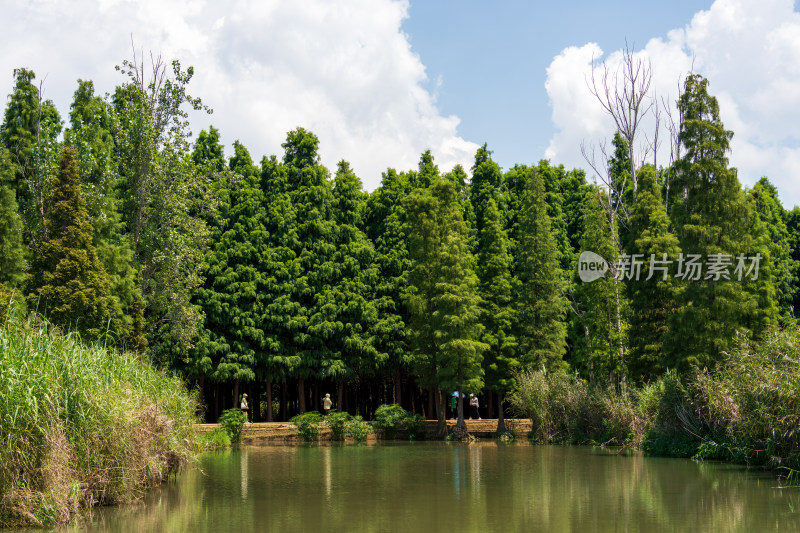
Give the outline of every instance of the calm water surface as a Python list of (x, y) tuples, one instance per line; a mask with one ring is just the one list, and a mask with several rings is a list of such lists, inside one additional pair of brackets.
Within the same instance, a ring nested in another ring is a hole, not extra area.
[(692, 531), (800, 531), (800, 489), (780, 488), (773, 477), (727, 465), (694, 463), (688, 460), (646, 458), (639, 455), (620, 455), (601, 449), (482, 442), (470, 445), (439, 443), (396, 443), (374, 446), (251, 446), (204, 457), (197, 468), (186, 469), (177, 480), (151, 492), (142, 505), (97, 510), (89, 527), (89, 531), (236, 532), (378, 532), (387, 531), (442, 532), (621, 531), (629, 532)]

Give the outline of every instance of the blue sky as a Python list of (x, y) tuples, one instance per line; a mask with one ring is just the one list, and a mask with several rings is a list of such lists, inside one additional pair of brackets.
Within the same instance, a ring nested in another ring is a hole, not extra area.
[[(43, 82), (45, 98), (51, 98), (66, 117), (77, 78), (94, 80), (98, 94), (106, 93), (125, 80), (113, 68), (131, 55), (131, 36), (140, 54), (154, 53), (196, 67), (190, 90), (216, 111), (211, 116), (191, 115), (194, 133), (212, 124), (219, 128), (228, 152), (234, 140), (242, 141), (257, 162), (263, 155), (280, 154), (287, 131), (302, 125), (319, 135), (322, 162), (332, 169), (340, 159), (349, 160), (369, 191), (378, 186), (385, 168), (414, 169), (423, 150), (431, 149), (442, 171), (459, 163), (470, 169), (476, 148), (486, 141), (503, 168), (546, 158), (570, 168), (589, 168), (581, 155), (580, 145), (599, 147), (612, 135), (614, 126), (585, 86), (595, 56), (615, 69), (626, 41), (653, 67), (653, 94), (659, 102), (675, 102), (681, 79), (692, 69), (710, 79), (710, 92), (719, 98), (722, 121), (735, 133), (729, 158), (746, 187), (765, 174), (777, 185), (787, 207), (800, 203), (800, 67), (800, 17), (795, 0), (721, 0), (697, 2), (512, 2), (373, 0), (234, 0), (222, 3), (211, 0), (14, 0), (5, 3), (0, 29), (0, 94), (8, 94), (13, 87), (12, 70), (23, 65), (34, 70)], [(667, 163), (669, 148), (665, 141), (657, 153), (659, 163)], [(640, 162), (652, 158), (641, 142), (636, 149)], [(646, 120), (643, 131), (650, 138), (656, 123)]]
[(638, 2), (621, 0), (610, 2), (551, 2), (505, 1), (488, 3), (475, 1), (457, 2), (438, 0), (411, 2), (409, 16), (403, 25), (414, 51), (419, 54), (427, 69), (429, 89), (436, 94), (440, 111), (446, 115), (454, 114), (462, 118), (458, 132), (465, 138), (480, 144), (487, 142), (495, 160), (507, 169), (517, 163), (532, 163), (543, 157), (553, 132), (549, 101), (545, 86), (546, 70), (555, 56), (568, 47), (595, 41), (604, 50), (613, 50), (623, 47), (626, 41), (633, 46), (642, 47), (653, 37), (665, 36), (672, 29), (685, 26), (696, 12), (712, 5), (709, 1)]

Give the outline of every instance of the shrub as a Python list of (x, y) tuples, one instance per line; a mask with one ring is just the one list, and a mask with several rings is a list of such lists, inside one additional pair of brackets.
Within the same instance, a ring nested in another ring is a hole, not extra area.
[(245, 415), (240, 408), (233, 408), (224, 411), (217, 421), (227, 434), (232, 443), (236, 443), (240, 441), (242, 428), (247, 420)]
[(347, 422), (346, 431), (346, 436), (352, 439), (356, 443), (362, 443), (366, 441), (371, 430), (370, 424), (363, 420), (362, 416), (355, 416)]
[(312, 411), (297, 415), (290, 419), (290, 423), (294, 424), (302, 440), (307, 441), (313, 441), (317, 439), (319, 434), (319, 425), (322, 420), (322, 417), (320, 413), (315, 411)]
[(424, 417), (419, 414), (413, 414), (407, 411), (403, 422), (403, 426), (407, 432), (408, 438), (411, 440), (415, 440), (419, 435), (425, 421)]
[(400, 406), (396, 404), (385, 404), (377, 407), (372, 424), (376, 431), (385, 439), (391, 439), (395, 437), (397, 432), (402, 426), (407, 416), (406, 411)]
[(325, 420), (328, 424), (331, 430), (331, 439), (335, 441), (341, 441), (345, 439), (347, 430), (352, 417), (349, 413), (332, 410), (325, 418)]

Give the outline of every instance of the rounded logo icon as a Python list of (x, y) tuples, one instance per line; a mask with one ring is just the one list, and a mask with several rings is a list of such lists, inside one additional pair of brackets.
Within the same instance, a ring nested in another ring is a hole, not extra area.
[(580, 279), (584, 282), (590, 282), (603, 277), (608, 270), (608, 264), (602, 256), (590, 251), (585, 251), (580, 254), (578, 262), (578, 272)]

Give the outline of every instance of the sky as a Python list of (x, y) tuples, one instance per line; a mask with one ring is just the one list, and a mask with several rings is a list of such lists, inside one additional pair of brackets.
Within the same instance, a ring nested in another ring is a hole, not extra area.
[[(568, 168), (585, 168), (590, 180), (594, 175), (581, 154), (581, 146), (599, 148), (612, 137), (613, 124), (586, 86), (593, 69), (605, 63), (613, 73), (626, 46), (652, 65), (654, 102), (673, 106), (686, 73), (695, 72), (708, 77), (710, 93), (718, 98), (723, 123), (734, 132), (729, 159), (746, 187), (766, 175), (776, 185), (787, 208), (800, 203), (800, 13), (793, 0), (729, 0), (646, 3), (623, 0), (572, 2), (401, 0), (235, 0), (230, 2), (146, 0), (4, 0), (0, 28), (0, 94), (8, 94), (13, 88), (13, 68), (25, 66), (35, 71), (45, 94), (66, 118), (78, 78), (93, 80), (98, 93), (108, 93), (125, 80), (113, 67), (132, 57), (132, 41), (140, 57), (154, 54), (196, 69), (188, 91), (215, 110), (212, 115), (190, 114), (193, 132), (215, 125), (230, 154), (232, 141), (241, 140), (257, 162), (264, 155), (279, 154), (287, 132), (301, 125), (319, 135), (321, 161), (332, 170), (341, 158), (350, 161), (368, 191), (377, 187), (386, 168), (415, 169), (421, 153), (429, 148), (443, 172), (458, 163), (470, 169), (477, 147), (485, 142), (504, 170), (516, 164), (534, 164), (544, 158)], [(667, 164), (670, 151), (664, 130), (656, 162)], [(652, 139), (654, 120), (644, 122), (643, 133)]]

